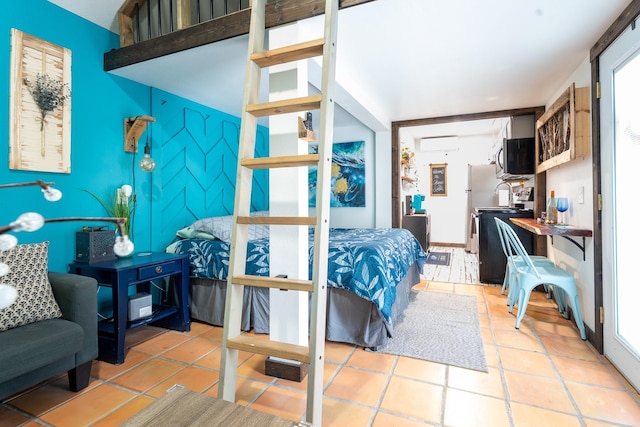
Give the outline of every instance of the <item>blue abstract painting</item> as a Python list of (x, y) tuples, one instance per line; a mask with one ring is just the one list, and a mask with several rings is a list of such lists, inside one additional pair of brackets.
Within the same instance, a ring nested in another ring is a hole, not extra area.
[[(365, 164), (364, 141), (354, 141), (356, 142), (333, 143), (330, 206), (333, 207), (365, 207)], [(309, 207), (316, 207), (317, 167), (309, 167)], [(315, 154), (319, 151), (316, 143), (309, 146), (309, 154)]]

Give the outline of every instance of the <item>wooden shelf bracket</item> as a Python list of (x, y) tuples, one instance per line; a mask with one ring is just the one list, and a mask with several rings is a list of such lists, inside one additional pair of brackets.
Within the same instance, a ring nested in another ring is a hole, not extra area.
[(144, 132), (149, 122), (156, 122), (155, 118), (151, 116), (137, 116), (124, 119), (124, 151), (127, 152), (138, 153), (138, 143), (139, 139)]

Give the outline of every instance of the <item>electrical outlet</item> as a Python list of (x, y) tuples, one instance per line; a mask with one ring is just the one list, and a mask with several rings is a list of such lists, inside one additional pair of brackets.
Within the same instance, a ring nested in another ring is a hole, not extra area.
[(578, 198), (577, 202), (580, 204), (584, 204), (584, 186), (581, 186), (578, 193)]

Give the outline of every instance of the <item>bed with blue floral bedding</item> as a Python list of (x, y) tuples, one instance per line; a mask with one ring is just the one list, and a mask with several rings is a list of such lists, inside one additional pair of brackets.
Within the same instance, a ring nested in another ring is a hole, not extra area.
[[(329, 233), (328, 276), (327, 339), (350, 342), (367, 347), (376, 347), (384, 344), (392, 334), (394, 321), (408, 303), (408, 296), (411, 286), (419, 282), (419, 273), (427, 256), (417, 240), (408, 230), (394, 228), (376, 229), (354, 228), (344, 229), (332, 228)], [(178, 240), (167, 249), (173, 252), (189, 255), (191, 268), (190, 275), (196, 284), (211, 283), (223, 286), (228, 274), (230, 243), (227, 236), (222, 236), (224, 240), (203, 236)], [(269, 276), (269, 239), (266, 231), (248, 242), (246, 275)], [(247, 309), (247, 313), (256, 332), (268, 332), (268, 289), (254, 288), (246, 303), (250, 305), (260, 305), (258, 309)], [(309, 232), (309, 272), (310, 278), (313, 258), (313, 233)], [(218, 301), (216, 311), (224, 310)], [(212, 299), (207, 293), (206, 300)]]

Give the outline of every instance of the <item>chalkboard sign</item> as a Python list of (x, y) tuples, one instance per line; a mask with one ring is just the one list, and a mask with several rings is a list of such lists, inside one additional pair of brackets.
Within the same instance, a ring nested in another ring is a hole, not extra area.
[(447, 196), (447, 182), (446, 171), (447, 163), (443, 164), (430, 164), (431, 186), (430, 196)]

